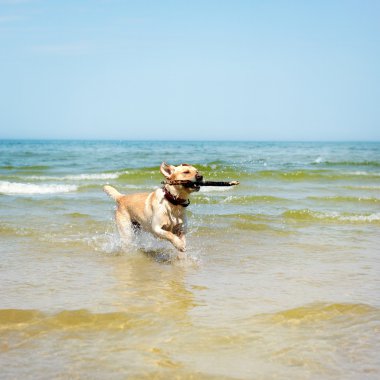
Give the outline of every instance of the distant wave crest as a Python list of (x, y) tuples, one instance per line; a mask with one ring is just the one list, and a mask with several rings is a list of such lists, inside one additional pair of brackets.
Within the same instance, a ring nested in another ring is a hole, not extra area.
[(380, 162), (376, 161), (324, 161), (322, 157), (318, 157), (313, 163), (314, 164), (322, 164), (326, 166), (365, 166), (380, 167)]
[(14, 182), (0, 181), (0, 194), (48, 194), (61, 193), (72, 192), (77, 190), (77, 186), (73, 185), (44, 184), (20, 183)]
[(283, 215), (286, 219), (301, 220), (314, 220), (329, 221), (333, 222), (335, 221), (339, 222), (356, 223), (380, 223), (380, 213), (373, 213), (365, 215), (361, 214), (346, 214), (335, 212), (323, 212), (315, 211), (308, 209), (301, 209), (299, 210), (289, 210), (283, 213)]
[(98, 180), (115, 179), (119, 178), (120, 175), (125, 174), (125, 172), (115, 172), (111, 173), (94, 173), (69, 175), (61, 176), (62, 177), (56, 176), (29, 176), (28, 178), (32, 180), (56, 180), (60, 181), (71, 180), (77, 181), (75, 180)]

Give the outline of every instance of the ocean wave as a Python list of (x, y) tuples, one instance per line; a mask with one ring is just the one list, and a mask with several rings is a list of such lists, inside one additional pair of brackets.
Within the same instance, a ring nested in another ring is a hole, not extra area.
[(269, 231), (278, 232), (279, 230), (275, 228), (274, 228), (268, 224), (262, 223), (249, 223), (242, 221), (236, 221), (232, 223), (232, 226), (240, 230), (249, 231)]
[(365, 176), (380, 177), (380, 173), (375, 172), (361, 171), (355, 171), (353, 172), (348, 172), (347, 175), (358, 176)]
[(71, 213), (66, 213), (65, 215), (70, 217), (73, 218), (77, 219), (88, 218), (91, 216), (88, 214), (77, 212), (69, 212)]
[(253, 222), (260, 221), (267, 222), (272, 220), (272, 219), (269, 215), (263, 214), (240, 213), (239, 213), (231, 213), (233, 214), (217, 215), (224, 219), (226, 218), (230, 218), (235, 221), (246, 222)]
[(87, 310), (66, 310), (53, 314), (48, 314), (39, 310), (29, 309), (0, 309), (0, 327), (3, 329), (22, 329), (26, 330), (31, 329), (38, 331), (54, 330), (67, 329), (108, 330), (124, 330), (139, 325), (147, 324), (147, 322), (136, 319), (126, 313), (120, 312), (98, 313), (93, 313)]
[(15, 226), (10, 224), (2, 223), (0, 223), (0, 236), (12, 236), (16, 235), (21, 236), (30, 236), (34, 234), (34, 232), (32, 229), (19, 226)]
[(369, 305), (365, 304), (335, 303), (331, 304), (325, 303), (315, 303), (317, 304), (312, 304), (282, 311), (268, 315), (264, 315), (267, 317), (273, 322), (282, 323), (318, 322), (322, 321), (331, 320), (337, 318), (341, 319), (341, 318), (345, 317), (349, 319), (359, 316), (366, 316), (374, 314), (378, 316), (379, 314), (379, 309)]
[(380, 213), (373, 213), (364, 215), (362, 214), (343, 214), (336, 212), (323, 212), (315, 211), (308, 209), (301, 209), (299, 210), (289, 210), (283, 213), (282, 215), (285, 219), (305, 221), (306, 220), (316, 220), (336, 222), (361, 223), (380, 223)]
[(127, 173), (125, 172), (112, 172), (110, 173), (95, 173), (83, 174), (79, 174), (60, 176), (28, 176), (27, 178), (31, 180), (47, 180), (64, 181), (69, 180), (73, 181), (90, 180), (99, 180), (116, 179), (120, 177), (122, 175)]
[(314, 164), (318, 164), (328, 166), (367, 166), (380, 167), (380, 162), (376, 161), (324, 161), (322, 157), (318, 157), (313, 163)]
[(200, 192), (202, 193), (219, 192), (224, 192), (229, 191), (234, 187), (221, 187), (213, 186), (210, 186), (206, 187), (201, 187)]
[(239, 205), (244, 205), (258, 203), (279, 203), (289, 201), (285, 198), (283, 198), (267, 195), (232, 195), (224, 196), (220, 195), (210, 194), (210, 192), (206, 192), (206, 195), (198, 193), (194, 196), (194, 203), (201, 204), (203, 203), (208, 204), (217, 204), (221, 203)]
[(252, 178), (262, 179), (266, 179), (287, 180), (305, 180), (326, 178), (327, 174), (328, 175), (332, 173), (326, 170), (297, 170), (293, 171), (271, 170), (266, 170), (260, 171), (251, 174)]
[(1, 167), (0, 165), (0, 169), (5, 170), (17, 170), (28, 171), (32, 171), (36, 170), (37, 171), (46, 170), (50, 168), (50, 166), (44, 165), (23, 165), (19, 166), (9, 165), (2, 165)]
[(338, 172), (334, 170), (296, 170), (292, 171), (272, 170), (265, 171), (260, 171), (252, 173), (251, 177), (259, 179), (266, 179), (287, 180), (295, 181), (314, 180), (342, 180), (356, 178), (360, 176), (364, 176), (368, 178), (376, 178), (376, 179), (380, 177), (380, 173), (376, 172), (361, 171), (345, 172)]
[[(153, 191), (157, 188), (159, 187), (155, 186), (145, 186), (141, 185), (125, 184), (119, 184), (115, 186), (119, 192), (124, 193), (129, 192), (129, 190), (132, 190), (132, 192), (140, 192)], [(86, 192), (89, 190), (102, 190), (103, 186), (97, 183), (95, 184), (91, 183), (93, 184), (87, 184), (79, 185), (78, 190), (80, 192)], [(109, 184), (108, 180), (107, 182), (103, 183), (105, 184)]]
[(363, 185), (356, 186), (353, 185), (349, 186), (344, 186), (343, 188), (351, 190), (363, 190), (376, 191), (380, 191), (380, 186), (374, 186), (368, 185), (369, 186)]
[(35, 194), (45, 194), (64, 193), (76, 191), (78, 187), (74, 185), (45, 184), (20, 183), (3, 181), (0, 181), (0, 194), (26, 194), (30, 195)]
[(88, 174), (68, 175), (61, 178), (64, 180), (97, 180), (112, 179), (116, 179), (123, 174), (125, 174), (125, 172), (116, 172), (112, 173), (98, 173)]
[(247, 196), (229, 196), (221, 201), (222, 203), (235, 204), (241, 204), (260, 203), (274, 203), (287, 201), (287, 199), (268, 195), (254, 195), (250, 196), (246, 195)]
[(365, 203), (380, 203), (380, 199), (379, 198), (367, 197), (360, 197), (340, 196), (331, 196), (321, 197), (315, 196), (311, 196), (307, 199), (319, 201), (336, 202), (349, 202), (356, 203), (354, 202)]

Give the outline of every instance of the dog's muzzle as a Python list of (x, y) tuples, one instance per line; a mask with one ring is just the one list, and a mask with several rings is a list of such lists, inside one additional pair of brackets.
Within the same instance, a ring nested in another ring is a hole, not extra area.
[(203, 180), (203, 176), (198, 174), (195, 177), (195, 181), (192, 187), (195, 191), (199, 191), (200, 189), (200, 184), (199, 186), (198, 182), (202, 182)]

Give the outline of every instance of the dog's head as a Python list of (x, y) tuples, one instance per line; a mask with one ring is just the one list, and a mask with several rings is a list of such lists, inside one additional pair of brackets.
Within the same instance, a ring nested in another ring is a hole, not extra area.
[[(188, 164), (184, 163), (177, 166), (170, 165), (164, 162), (160, 165), (160, 171), (166, 178), (169, 181), (181, 180), (194, 182), (195, 183), (203, 180), (203, 177), (196, 168)], [(191, 187), (187, 188), (190, 192), (193, 191), (199, 191), (200, 187), (196, 185)]]

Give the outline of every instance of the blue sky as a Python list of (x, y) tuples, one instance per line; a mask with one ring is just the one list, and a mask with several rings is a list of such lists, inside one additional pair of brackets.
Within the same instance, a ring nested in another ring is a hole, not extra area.
[(0, 138), (168, 139), (305, 140), (380, 140), (380, 1), (357, 0), (277, 1), (201, 1), (55, 0), (0, 0)]

